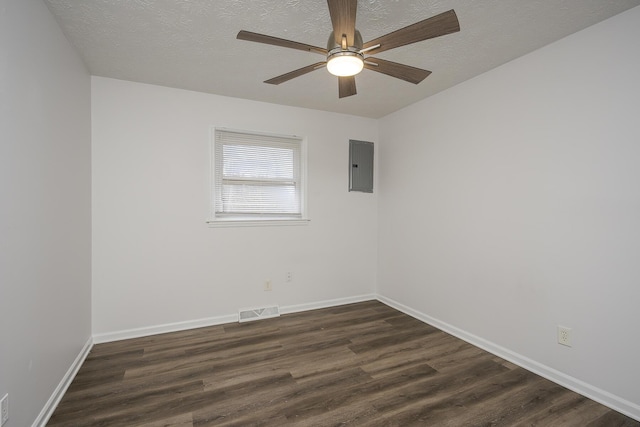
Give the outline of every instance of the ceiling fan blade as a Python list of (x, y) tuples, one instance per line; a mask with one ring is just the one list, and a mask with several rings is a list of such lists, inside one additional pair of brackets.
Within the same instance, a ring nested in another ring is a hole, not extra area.
[(371, 55), (391, 49), (421, 41), (457, 32), (460, 28), (458, 20), (454, 10), (450, 10), (440, 14), (400, 29), (393, 32), (370, 41), (363, 45), (363, 50), (379, 44), (379, 47), (369, 50), (367, 53)]
[(335, 43), (341, 46), (342, 36), (346, 34), (347, 42), (347, 46), (354, 46), (355, 40), (355, 26), (357, 6), (357, 0), (327, 0), (332, 23), (334, 31)]
[(431, 74), (431, 71), (426, 70), (390, 61), (370, 57), (365, 60), (364, 67), (367, 69), (401, 79), (411, 83), (417, 84), (419, 83)]
[(277, 46), (289, 48), (327, 55), (328, 51), (326, 49), (293, 41), (247, 31), (241, 30), (237, 35), (237, 39), (242, 40), (250, 41)]
[(342, 98), (358, 94), (357, 93), (356, 90), (355, 76), (350, 76), (346, 77), (338, 77), (339, 83), (339, 98)]
[(264, 83), (272, 84), (277, 85), (279, 84), (308, 73), (326, 66), (326, 62), (319, 62), (314, 64), (313, 64), (270, 79), (265, 81)]

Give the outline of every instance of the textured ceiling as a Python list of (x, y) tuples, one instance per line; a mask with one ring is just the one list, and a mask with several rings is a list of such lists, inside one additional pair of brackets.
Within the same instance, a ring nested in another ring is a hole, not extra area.
[(322, 60), (320, 55), (301, 51), (237, 40), (236, 34), (243, 29), (326, 48), (331, 25), (326, 2), (319, 0), (45, 0), (69, 40), (77, 49), (91, 73), (95, 75), (275, 103), (378, 118), (390, 113), (637, 5), (639, 0), (359, 0), (356, 25), (366, 41), (450, 9), (455, 9), (460, 22), (461, 32), (380, 53), (378, 57), (429, 70), (434, 73), (418, 85), (366, 70), (356, 77), (358, 95), (338, 100), (337, 78), (321, 69), (276, 86), (264, 84), (265, 80)]

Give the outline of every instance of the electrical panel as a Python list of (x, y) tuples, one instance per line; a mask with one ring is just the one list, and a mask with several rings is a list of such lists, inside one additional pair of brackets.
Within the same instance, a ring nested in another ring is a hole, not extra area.
[(371, 193), (373, 192), (373, 176), (374, 154), (374, 144), (370, 142), (351, 140), (349, 142), (349, 191), (357, 191)]

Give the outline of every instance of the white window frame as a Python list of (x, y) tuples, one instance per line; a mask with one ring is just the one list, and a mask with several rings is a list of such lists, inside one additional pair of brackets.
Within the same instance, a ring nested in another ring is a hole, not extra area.
[[(210, 215), (207, 222), (210, 227), (227, 226), (261, 226), (284, 225), (306, 225), (309, 221), (307, 214), (307, 146), (305, 138), (293, 135), (287, 135), (241, 130), (218, 127), (212, 127), (210, 135)], [(227, 132), (247, 135), (255, 142), (257, 137), (265, 137), (265, 146), (269, 145), (274, 138), (279, 138), (299, 144), (299, 162), (298, 181), (296, 187), (300, 194), (300, 215), (265, 215), (258, 213), (241, 213), (233, 214), (216, 212), (217, 189), (222, 185), (217, 182), (222, 179), (222, 175), (216, 166), (219, 159), (216, 158), (216, 147), (222, 142), (217, 139), (218, 132)]]

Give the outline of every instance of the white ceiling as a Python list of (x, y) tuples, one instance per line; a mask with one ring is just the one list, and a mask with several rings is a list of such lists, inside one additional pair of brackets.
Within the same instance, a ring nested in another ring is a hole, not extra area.
[(235, 38), (239, 30), (247, 30), (323, 47), (332, 29), (326, 2), (321, 0), (45, 0), (69, 40), (77, 49), (91, 73), (95, 75), (281, 104), (379, 118), (559, 39), (640, 4), (637, 0), (359, 0), (356, 25), (366, 41), (450, 9), (456, 10), (461, 28), (460, 32), (381, 53), (378, 57), (433, 71), (431, 75), (417, 86), (367, 69), (356, 77), (358, 95), (339, 100), (337, 78), (321, 69), (276, 86), (264, 84), (263, 80), (324, 60), (317, 54), (239, 40)]

